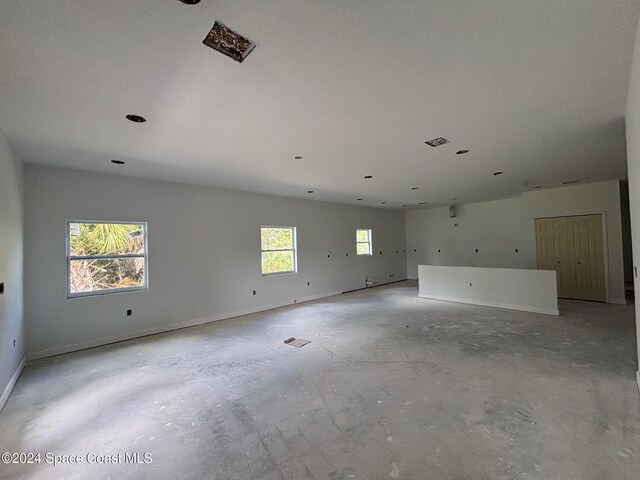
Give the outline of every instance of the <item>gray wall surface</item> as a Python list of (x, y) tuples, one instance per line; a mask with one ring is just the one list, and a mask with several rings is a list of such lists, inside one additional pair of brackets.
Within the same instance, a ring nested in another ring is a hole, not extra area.
[[(365, 276), (372, 276), (379, 283), (406, 279), (406, 270), (404, 213), (395, 211), (342, 205), (282, 197), (54, 168), (26, 165), (25, 170), (26, 193), (25, 197), (26, 313), (29, 358), (54, 354), (169, 328), (190, 322), (263, 309), (312, 297), (364, 287)], [(148, 223), (149, 287), (146, 291), (67, 299), (65, 242), (66, 220), (139, 221)], [(297, 226), (298, 273), (263, 277), (261, 273), (260, 225)], [(372, 228), (374, 256), (355, 256), (355, 228)], [(134, 310), (131, 317), (125, 316), (128, 308)]]
[[(637, 35), (629, 87), (626, 110), (626, 131), (629, 189), (629, 197), (631, 221), (633, 258), (634, 268), (634, 286), (636, 297), (635, 307), (636, 311), (636, 332), (638, 336), (638, 345), (640, 345), (640, 303), (639, 299), (640, 287), (635, 269), (640, 267), (640, 35)], [(638, 382), (640, 388), (640, 373), (638, 373)], [(640, 349), (638, 355), (638, 361), (640, 365)]]
[(22, 165), (13, 154), (4, 135), (0, 131), (0, 247), (0, 281), (5, 283), (5, 293), (0, 296), (0, 395), (2, 395), (25, 355), (23, 312), (23, 218)]
[(609, 299), (616, 303), (624, 303), (624, 276), (619, 181), (609, 181), (522, 193), (520, 197), (487, 202), (458, 205), (456, 218), (449, 218), (447, 207), (406, 212), (407, 244), (407, 278), (417, 278), (417, 264), (517, 268), (536, 268), (535, 245), (535, 218), (600, 213), (605, 213), (606, 231), (606, 250), (609, 290)]

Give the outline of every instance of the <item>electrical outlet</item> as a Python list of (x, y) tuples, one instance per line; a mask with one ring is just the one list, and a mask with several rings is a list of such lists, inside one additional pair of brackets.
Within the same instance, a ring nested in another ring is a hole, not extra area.
[(126, 314), (127, 316), (131, 316), (132, 314), (132, 309), (127, 309)]

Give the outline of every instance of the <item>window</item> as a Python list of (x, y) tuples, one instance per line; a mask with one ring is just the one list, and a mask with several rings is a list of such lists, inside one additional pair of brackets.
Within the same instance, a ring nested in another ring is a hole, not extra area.
[(67, 261), (68, 283), (67, 298), (139, 290), (147, 289), (147, 260), (146, 223), (112, 222), (88, 222), (68, 221), (67, 226)]
[(357, 255), (372, 255), (371, 229), (356, 229), (356, 239)]
[(295, 227), (261, 227), (261, 254), (262, 274), (266, 275), (282, 273), (295, 273), (297, 270), (296, 253), (296, 231)]

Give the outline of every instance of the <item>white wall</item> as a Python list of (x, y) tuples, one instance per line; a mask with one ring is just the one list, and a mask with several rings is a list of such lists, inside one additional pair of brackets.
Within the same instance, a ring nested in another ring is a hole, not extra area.
[[(635, 269), (640, 265), (640, 34), (637, 35), (627, 101), (626, 114), (626, 132), (630, 204), (632, 239), (632, 243), (634, 270), (634, 286), (636, 294), (635, 308), (636, 312), (636, 330), (638, 337), (638, 345), (640, 345), (640, 285)], [(640, 373), (638, 373), (638, 383), (640, 389)], [(640, 364), (640, 349), (637, 360)]]
[[(25, 181), (26, 241), (26, 308), (28, 351), (31, 358), (52, 354), (169, 328), (174, 324), (262, 309), (307, 298), (364, 287), (364, 277), (371, 274), (379, 283), (406, 279), (404, 214), (400, 212), (327, 203), (78, 171), (27, 165)], [(149, 291), (71, 299), (66, 297), (65, 231), (67, 220), (148, 221)], [(260, 225), (297, 226), (299, 273), (262, 277), (260, 267)], [(369, 257), (355, 256), (355, 229), (372, 228), (375, 254)], [(134, 309), (131, 317), (124, 316), (127, 308)]]
[[(406, 212), (408, 278), (417, 278), (417, 265), (435, 265), (528, 268), (531, 256), (524, 252), (523, 244), (524, 230), (522, 199), (518, 198), (470, 204), (458, 205), (456, 218), (449, 218), (448, 207), (435, 208)], [(516, 247), (520, 252), (515, 252)]]
[(607, 250), (606, 248), (610, 301), (624, 304), (624, 277), (619, 184), (617, 180), (522, 193), (521, 197), (479, 203), (458, 205), (456, 218), (448, 218), (448, 207), (442, 207), (406, 212), (407, 244), (407, 278), (417, 278), (417, 264), (433, 265), (469, 266), (515, 268), (535, 268), (535, 218), (593, 213), (605, 213)]
[(0, 296), (0, 410), (20, 372), (25, 352), (23, 313), (23, 204), (22, 181), (22, 165), (14, 156), (4, 135), (0, 131), (0, 281), (5, 283), (5, 293)]
[(487, 306), (555, 315), (559, 314), (555, 271), (545, 270), (475, 267), (419, 265), (419, 297), (470, 304)]

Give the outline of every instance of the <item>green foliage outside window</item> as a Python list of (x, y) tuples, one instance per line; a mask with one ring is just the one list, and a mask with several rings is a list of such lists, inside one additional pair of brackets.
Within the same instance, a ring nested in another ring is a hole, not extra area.
[(295, 259), (295, 229), (292, 227), (261, 227), (261, 234), (262, 266), (262, 274), (293, 272), (296, 270)]
[[(144, 226), (140, 224), (78, 223), (69, 223), (69, 252), (70, 256), (69, 265), (69, 290), (70, 294), (122, 288), (144, 286), (145, 282), (144, 268), (145, 264), (145, 255)], [(114, 255), (134, 255), (126, 258), (109, 258)], [(98, 256), (102, 258), (75, 258), (74, 257)]]
[(357, 255), (371, 255), (371, 229), (356, 229), (356, 243)]

